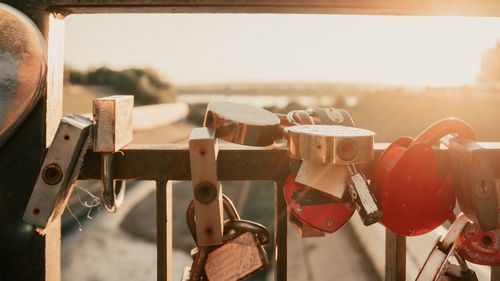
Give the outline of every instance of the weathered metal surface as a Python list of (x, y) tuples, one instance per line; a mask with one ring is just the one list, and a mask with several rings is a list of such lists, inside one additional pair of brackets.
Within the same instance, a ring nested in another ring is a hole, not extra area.
[(296, 182), (322, 191), (338, 198), (342, 198), (346, 190), (347, 182), (350, 174), (346, 165), (338, 165), (322, 164), (309, 161), (303, 160), (299, 169), (295, 180)]
[(134, 97), (130, 95), (121, 95), (119, 96), (112, 96), (96, 99), (93, 100), (93, 113), (95, 125), (94, 128), (94, 139), (93, 150), (97, 152), (113, 153), (118, 151), (133, 140), (132, 114), (134, 103)]
[(279, 126), (280, 120), (272, 113), (264, 109), (248, 105), (229, 102), (212, 102), (208, 104), (204, 122), (204, 126), (215, 129), (215, 137), (237, 144), (255, 146), (265, 146), (273, 144), (276, 139), (281, 138), (281, 132)]
[(469, 223), (469, 219), (462, 213), (457, 216), (457, 217), (449, 229), (447, 233), (439, 238), (429, 254), (425, 262), (419, 272), (415, 280), (418, 281), (431, 281), (440, 280), (439, 278), (444, 275), (449, 260), (455, 253), (455, 242), (466, 225)]
[(385, 252), (385, 281), (400, 281), (406, 279), (406, 237), (394, 233), (388, 229), (386, 229)]
[(194, 204), (197, 221), (196, 223), (197, 243), (198, 246), (203, 246), (220, 245), (223, 241), (223, 225), (222, 188), (217, 176), (217, 157), (218, 149), (217, 145), (218, 141), (215, 137), (215, 130), (207, 128), (194, 128), (189, 139), (189, 152), (191, 175), (194, 197)]
[(134, 97), (131, 95), (116, 95), (93, 100), (93, 114), (94, 120), (93, 135), (94, 139), (93, 146), (93, 150), (102, 153), (102, 157), (101, 192), (104, 205), (107, 211), (115, 213), (123, 202), (125, 194), (126, 182), (119, 180), (115, 180), (113, 176), (113, 153), (117, 152), (126, 145), (133, 141), (132, 115), (134, 103)]
[[(116, 155), (115, 162), (115, 175), (117, 179), (155, 180), (158, 175), (162, 175), (171, 180), (190, 180), (189, 150), (187, 144), (138, 145), (132, 144), (122, 149), (123, 154)], [(285, 146), (279, 145), (273, 148), (262, 148), (246, 147), (230, 144), (220, 144), (218, 156), (218, 180), (276, 180), (283, 171), (289, 171), (287, 150)], [(100, 179), (100, 153), (90, 152), (86, 153), (85, 168), (80, 175), (80, 179)], [(494, 168), (496, 177), (500, 177), (500, 142), (479, 142), (487, 151)], [(369, 179), (374, 164), (388, 145), (387, 143), (374, 143), (374, 160), (366, 164), (361, 170)], [(440, 161), (447, 161), (449, 155), (446, 149), (434, 151)], [(280, 176), (286, 178), (288, 174)]]
[(172, 184), (167, 181), (164, 177), (159, 177), (156, 181), (156, 203), (157, 209), (156, 214), (157, 236), (157, 281), (167, 281), (172, 280), (172, 276), (173, 232), (173, 219)]
[(45, 43), (43, 37), (38, 29), (30, 19), (19, 11), (7, 5), (0, 3), (0, 148), (20, 125), (36, 104), (44, 89), (47, 70), (47, 53)]
[(357, 128), (343, 126), (329, 125), (300, 125), (286, 128), (286, 132), (288, 141), (288, 151), (290, 156), (297, 159), (326, 164), (356, 164), (369, 162), (373, 157), (373, 145), (375, 133), (368, 130)]
[(52, 145), (48, 151), (39, 174), (33, 191), (23, 216), (23, 220), (39, 228), (43, 231), (47, 225), (60, 218), (65, 209), (73, 190), (73, 185), (79, 173), (83, 158), (90, 144), (90, 131), (92, 127), (92, 120), (76, 115), (71, 115), (62, 119), (54, 140)]
[(265, 251), (258, 241), (257, 236), (250, 232), (244, 232), (227, 241), (220, 247), (209, 253), (204, 267), (208, 280), (231, 281), (237, 281), (246, 277), (268, 266), (269, 264)]
[(498, 218), (498, 202), (496, 186), (496, 181), (487, 151), (472, 140), (455, 139), (450, 142), (449, 147), (451, 154), (450, 164), (452, 168), (453, 182), (458, 201), (461, 211), (465, 213), (468, 217), (480, 226), (482, 230), (493, 230), (497, 228)]

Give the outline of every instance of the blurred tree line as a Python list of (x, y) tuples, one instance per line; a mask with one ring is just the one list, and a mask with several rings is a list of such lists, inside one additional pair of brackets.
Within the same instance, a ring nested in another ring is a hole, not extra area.
[(155, 70), (147, 69), (131, 68), (119, 71), (103, 67), (86, 71), (81, 71), (66, 67), (65, 80), (71, 84), (92, 86), (94, 85), (103, 86), (107, 86), (118, 92), (118, 94), (134, 95), (134, 100), (137, 105), (142, 105), (172, 102), (176, 100), (176, 90), (172, 83), (165, 81)]
[(481, 67), (481, 71), (477, 78), (478, 82), (481, 83), (486, 84), (495, 88), (500, 88), (500, 41), (496, 41), (496, 45), (492, 48), (485, 51), (482, 57)]

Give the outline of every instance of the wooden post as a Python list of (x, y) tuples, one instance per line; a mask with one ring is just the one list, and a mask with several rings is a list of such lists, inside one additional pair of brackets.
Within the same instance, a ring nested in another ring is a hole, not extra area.
[(0, 280), (42, 280), (59, 281), (61, 276), (60, 263), (60, 221), (56, 221), (48, 228), (45, 236), (40, 236), (33, 227), (22, 220), (23, 214), (38, 175), (43, 159), (44, 149), (49, 146), (61, 117), (62, 104), (63, 53), (64, 31), (63, 20), (54, 15), (49, 14), (39, 3), (31, 1), (3, 1), (22, 11), (32, 19), (41, 31), (47, 42), (49, 56), (47, 82), (41, 98), (31, 113), (15, 133), (0, 150), (0, 252)]

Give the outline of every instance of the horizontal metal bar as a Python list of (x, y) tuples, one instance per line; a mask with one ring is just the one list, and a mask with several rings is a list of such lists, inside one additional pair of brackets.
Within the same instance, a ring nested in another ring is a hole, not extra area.
[(33, 5), (46, 5), (49, 9), (58, 11), (66, 14), (77, 13), (107, 13), (150, 12), (158, 13), (165, 12), (219, 12), (268, 13), (303, 13), (336, 14), (405, 15), (445, 15), (480, 16), (500, 16), (500, 2), (493, 0), (457, 0), (453, 1), (445, 0), (422, 0), (418, 1), (412, 0), (238, 0), (232, 1), (220, 0), (92, 0), (47, 0), (43, 1), (28, 1)]
[[(171, 180), (191, 180), (188, 144), (140, 145), (133, 144), (126, 147), (116, 154), (114, 160), (114, 172), (116, 179), (154, 180), (161, 177)], [(274, 147), (257, 148), (230, 144), (221, 144), (219, 148), (218, 161), (218, 179), (223, 180), (274, 180), (284, 178), (289, 172), (289, 167), (287, 151), (285, 145), (278, 145)], [(88, 151), (82, 171), (79, 179), (100, 179), (100, 154)], [(500, 142), (493, 143), (479, 143), (488, 150), (496, 175), (500, 175)], [(368, 178), (374, 162), (377, 160), (388, 144), (378, 142), (375, 146), (375, 156), (373, 161), (362, 168)], [(446, 161), (448, 156), (447, 149), (436, 151), (440, 159)]]

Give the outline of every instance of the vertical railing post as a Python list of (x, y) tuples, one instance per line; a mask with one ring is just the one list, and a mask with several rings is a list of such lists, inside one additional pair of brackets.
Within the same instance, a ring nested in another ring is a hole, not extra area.
[(500, 281), (500, 266), (491, 266), (491, 276), (490, 280), (493, 281)]
[(386, 229), (385, 262), (385, 281), (404, 281), (406, 277), (406, 237), (394, 233), (388, 229)]
[(283, 189), (285, 179), (280, 179), (276, 181), (274, 193), (275, 193), (275, 206), (274, 229), (274, 239), (275, 247), (274, 251), (275, 271), (275, 279), (273, 280), (286, 281), (287, 279), (287, 206), (284, 198)]
[(168, 281), (172, 280), (172, 218), (173, 220), (172, 212), (173, 208), (172, 203), (172, 184), (164, 179), (158, 179), (156, 182), (156, 205), (157, 241), (157, 281)]

